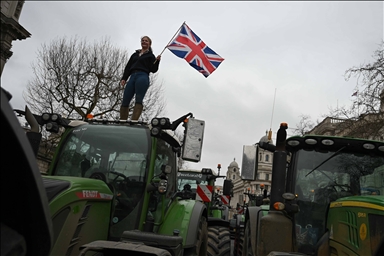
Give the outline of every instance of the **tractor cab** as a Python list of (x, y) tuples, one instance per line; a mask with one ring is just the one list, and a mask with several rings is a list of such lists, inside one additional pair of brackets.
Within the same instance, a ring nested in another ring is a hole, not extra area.
[[(123, 246), (117, 247), (115, 251), (141, 252), (154, 250), (141, 245), (139, 249), (132, 242), (140, 241), (148, 246), (161, 247), (161, 252), (167, 251), (179, 256), (182, 252), (206, 251), (207, 213), (205, 205), (200, 202), (181, 202), (177, 196), (176, 180), (179, 157), (187, 161), (200, 162), (204, 127), (204, 121), (194, 119), (191, 112), (172, 122), (167, 118), (153, 118), (150, 123), (100, 119), (70, 120), (61, 117), (57, 114), (34, 115), (26, 108), (25, 112), (18, 110), (18, 114), (24, 114), (32, 127), (34, 122), (45, 127), (47, 131), (58, 132), (64, 128), (48, 172), (42, 176), (48, 197), (55, 235), (51, 254), (77, 255), (80, 249), (106, 252), (117, 244), (123, 242)], [(180, 124), (184, 127), (183, 144), (176, 135), (175, 131)]]
[[(294, 214), (295, 235), (298, 251), (309, 254), (314, 252), (321, 238), (325, 234), (331, 237), (331, 245), (335, 246), (341, 243), (364, 255), (368, 251), (362, 251), (365, 240), (357, 237), (350, 240), (344, 240), (354, 232), (361, 232), (361, 226), (365, 221), (358, 215), (373, 216), (376, 209), (384, 206), (383, 198), (379, 198), (384, 191), (384, 148), (383, 143), (358, 139), (317, 136), (309, 136), (302, 137), (292, 137), (287, 140), (287, 149), (292, 153), (287, 175), (289, 181), (287, 189), (295, 193), (300, 211)], [(369, 223), (365, 223), (368, 229), (373, 231), (372, 236), (383, 234), (384, 229), (377, 230), (376, 226), (383, 226), (378, 223), (384, 220), (384, 215), (373, 218)], [(366, 248), (373, 247), (372, 252), (379, 248), (377, 243), (366, 244)], [(338, 220), (345, 223), (341, 226), (337, 224)], [(380, 205), (375, 205), (377, 201), (381, 201)], [(343, 246), (337, 246), (339, 250)]]
[(216, 176), (216, 174), (212, 169), (211, 172), (204, 172), (200, 170), (186, 169), (179, 169), (178, 173), (177, 174), (177, 189), (180, 191), (191, 191), (191, 197), (195, 200), (197, 187), (200, 185), (211, 185), (210, 178), (212, 175)]
[(272, 181), (269, 211), (256, 206), (247, 208), (243, 249), (243, 254), (262, 255), (267, 255), (272, 251), (276, 253), (288, 252), (293, 255), (379, 255), (378, 252), (383, 250), (383, 243), (384, 199), (382, 195), (384, 188), (384, 142), (357, 138), (314, 135), (294, 136), (286, 139), (287, 124), (282, 123), (277, 134), (276, 146), (260, 142), (251, 158), (253, 169), (248, 173), (246, 178), (250, 180), (254, 178), (257, 172), (257, 153), (258, 147), (273, 152)]
[[(176, 176), (169, 173), (176, 171), (177, 161), (176, 149), (164, 140), (157, 140), (156, 144), (151, 138), (150, 131), (146, 126), (132, 125), (121, 125), (88, 123), (72, 129), (67, 133), (51, 166), (47, 176), (62, 177), (76, 177), (97, 179), (107, 184), (114, 196), (111, 232), (112, 237), (120, 238), (122, 231), (139, 228), (139, 221), (132, 221), (140, 217), (144, 202), (146, 185), (154, 182), (158, 183), (161, 179), (166, 180), (167, 186), (165, 196), (167, 203), (175, 191)], [(160, 201), (162, 194), (154, 190), (151, 200), (155, 202)], [(151, 167), (151, 155), (154, 160)]]

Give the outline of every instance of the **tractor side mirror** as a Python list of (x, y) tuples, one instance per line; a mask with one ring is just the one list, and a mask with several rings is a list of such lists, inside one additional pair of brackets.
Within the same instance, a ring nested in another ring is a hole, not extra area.
[(205, 123), (204, 121), (198, 120), (193, 118), (189, 118), (185, 123), (185, 132), (184, 141), (182, 149), (182, 159), (193, 162), (199, 162), (201, 157), (202, 148), (204, 131)]
[(231, 180), (226, 180), (228, 179), (224, 180), (223, 187), (223, 195), (227, 195), (231, 196), (232, 192), (231, 194), (233, 188), (233, 184)]
[(241, 178), (244, 180), (250, 180), (254, 181), (256, 179), (258, 164), (258, 146), (256, 145), (245, 145), (244, 144), (243, 149), (242, 167)]

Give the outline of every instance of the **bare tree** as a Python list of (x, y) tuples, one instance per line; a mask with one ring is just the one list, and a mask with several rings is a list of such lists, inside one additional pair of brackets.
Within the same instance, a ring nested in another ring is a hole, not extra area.
[(349, 136), (376, 139), (383, 139), (384, 129), (384, 114), (381, 108), (383, 94), (384, 92), (384, 41), (382, 41), (372, 57), (374, 58), (374, 63), (363, 64), (358, 67), (353, 67), (345, 71), (345, 79), (348, 81), (353, 77), (357, 78), (357, 83), (355, 89), (352, 93), (353, 100), (351, 106), (347, 107), (344, 106), (336, 109), (330, 109), (330, 116), (337, 118), (341, 118), (345, 121), (338, 124), (338, 129), (342, 132), (344, 136)]
[[(353, 77), (357, 78), (356, 86), (352, 92), (352, 104), (349, 106), (343, 106), (334, 108), (330, 107), (328, 115), (323, 115), (324, 119), (321, 123), (317, 122), (318, 123), (313, 129), (309, 128), (314, 124), (310, 121), (309, 116), (302, 115), (302, 118), (295, 131), (301, 134), (306, 133), (325, 134), (329, 135), (344, 136), (373, 139), (380, 140), (384, 140), (384, 76), (384, 41), (382, 41), (372, 57), (374, 58), (374, 63), (363, 64), (358, 67), (353, 67), (345, 71), (345, 79), (348, 81)], [(307, 128), (311, 129), (308, 132)]]
[[(88, 114), (92, 114), (96, 118), (118, 119), (124, 89), (120, 84), (121, 77), (129, 57), (128, 52), (112, 45), (108, 38), (103, 38), (98, 42), (96, 41), (90, 45), (85, 39), (81, 40), (76, 37), (69, 39), (64, 37), (52, 41), (48, 44), (43, 44), (41, 48), (37, 53), (37, 62), (31, 66), (35, 76), (29, 83), (24, 97), (30, 109), (36, 114), (41, 114), (45, 112), (61, 114), (64, 118), (75, 119), (84, 119)], [(144, 110), (141, 116), (142, 121), (148, 121), (155, 116), (161, 115), (165, 108), (162, 83), (157, 83), (157, 74), (150, 74), (150, 86), (144, 99)], [(39, 150), (38, 159), (49, 164), (52, 157), (52, 153), (60, 138), (60, 134), (56, 135), (47, 133), (42, 129), (43, 137), (42, 145)], [(133, 111), (134, 99), (130, 104), (130, 110)]]
[(345, 72), (345, 78), (348, 82), (352, 76), (357, 78), (357, 84), (353, 96), (356, 96), (353, 101), (352, 105), (350, 109), (351, 110), (358, 110), (358, 112), (354, 111), (351, 113), (363, 114), (378, 113), (380, 110), (380, 95), (384, 89), (384, 41), (382, 41), (379, 46), (379, 49), (375, 51), (373, 57), (375, 62), (367, 64), (363, 64), (358, 67), (353, 67), (349, 69)]
[(305, 134), (312, 129), (315, 125), (311, 120), (311, 117), (308, 115), (303, 115), (305, 114), (298, 116), (301, 118), (299, 123), (297, 125), (296, 123), (296, 128), (293, 129), (294, 134), (297, 135), (303, 135)]
[[(52, 41), (50, 44), (43, 44), (37, 55), (37, 63), (32, 65), (35, 77), (27, 86), (27, 91), (24, 95), (25, 100), (34, 113), (54, 112), (68, 118), (84, 119), (89, 113), (98, 118), (118, 118), (119, 109), (122, 102), (123, 88), (119, 83), (129, 56), (127, 50), (122, 50), (112, 45), (108, 38), (104, 38), (90, 45), (85, 39), (81, 40), (77, 37), (69, 39), (63, 37)], [(155, 83), (157, 76), (151, 74), (150, 79), (151, 85), (144, 100), (145, 111), (142, 116), (143, 121), (147, 121), (163, 112), (165, 108), (162, 85), (161, 83)], [(129, 105), (132, 111), (134, 101)]]

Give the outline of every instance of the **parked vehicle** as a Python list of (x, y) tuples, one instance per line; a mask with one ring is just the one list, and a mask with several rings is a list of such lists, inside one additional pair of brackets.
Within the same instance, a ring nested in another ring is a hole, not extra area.
[[(264, 143), (260, 143), (259, 147), (274, 152), (272, 175), (272, 182), (269, 209), (264, 211), (260, 206), (248, 207), (245, 216), (246, 227), (244, 236), (243, 255), (281, 255), (288, 252), (293, 255), (383, 255), (384, 219), (384, 179), (384, 142), (372, 140), (343, 137), (313, 135), (297, 136), (286, 139), (287, 124), (282, 123), (278, 132), (276, 146)], [(368, 187), (380, 191), (368, 196), (366, 192)], [(258, 172), (256, 163), (254, 172)]]
[[(194, 118), (191, 112), (172, 122), (167, 118), (153, 118), (150, 123), (100, 119), (68, 120), (55, 113), (32, 114), (27, 108), (26, 111), (15, 110), (19, 114), (25, 115), (30, 124), (37, 124), (45, 126), (49, 132), (58, 132), (60, 127), (64, 127), (65, 131), (62, 136), (47, 174), (43, 176), (43, 183), (47, 192), (54, 233), (51, 255), (87, 255), (91, 252), (99, 252), (105, 255), (118, 255), (122, 253), (139, 255), (205, 255), (207, 250), (207, 227), (208, 209), (202, 202), (191, 200), (182, 200), (176, 187), (177, 163), (179, 156), (188, 161), (198, 162), (200, 160), (205, 122)], [(174, 132), (181, 123), (185, 127), (184, 142), (180, 142)]]
[(225, 179), (224, 182), (223, 194), (220, 194), (216, 189), (216, 180), (219, 178), (226, 178), (226, 176), (220, 176), (219, 174), (221, 166), (219, 163), (218, 168), (218, 174), (210, 168), (204, 168), (201, 170), (191, 170), (179, 169), (177, 180), (178, 188), (183, 194), (185, 199), (194, 200), (198, 200), (204, 202), (208, 211), (208, 242), (207, 255), (230, 255), (231, 250), (230, 239), (230, 230), (228, 217), (229, 213), (229, 208), (228, 206), (230, 198), (230, 193), (232, 182)]
[(38, 255), (45, 256), (49, 255), (52, 245), (54, 236), (52, 222), (50, 217), (48, 201), (36, 160), (34, 152), (25, 133), (15, 115), (9, 101), (12, 96), (1, 87), (1, 122), (2, 128), (1, 139), (2, 145), (8, 147), (3, 149), (2, 153), (2, 157), (4, 165), (1, 174), (1, 182), (2, 202), (4, 205), (1, 216), (1, 255)]

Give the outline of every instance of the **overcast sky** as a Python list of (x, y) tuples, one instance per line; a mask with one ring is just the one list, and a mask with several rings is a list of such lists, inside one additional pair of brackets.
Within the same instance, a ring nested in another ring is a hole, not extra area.
[(299, 123), (301, 115), (310, 115), (313, 121), (322, 120), (330, 107), (350, 105), (356, 82), (355, 78), (345, 82), (344, 73), (348, 68), (373, 62), (372, 56), (383, 38), (383, 2), (377, 1), (348, 2), (344, 1), (317, 2), (301, 1), (296, 2), (228, 1), (164, 2), (104, 1), (72, 1), (26, 1), (19, 20), (20, 24), (31, 33), (31, 37), (25, 40), (13, 42), (13, 55), (4, 67), (0, 85), (13, 94), (11, 104), (13, 108), (24, 109), (25, 105), (22, 94), (33, 75), (30, 64), (35, 63), (36, 53), (41, 46), (57, 38), (78, 36), (93, 42), (107, 36), (114, 45), (131, 52), (140, 47), (140, 37), (146, 35), (152, 38), (155, 56), (161, 52), (184, 21), (208, 46), (225, 59), (215, 72), (206, 78), (168, 50), (163, 53), (157, 80), (163, 83), (167, 105), (167, 115), (172, 121), (192, 111), (196, 119), (205, 120), (205, 131), (201, 161), (189, 164), (190, 168), (199, 169), (206, 167), (216, 170), (218, 162), (222, 165), (221, 174), (225, 174), (230, 163), (235, 159), (241, 169), (243, 145), (255, 144), (271, 128), (273, 132), (273, 141), (280, 122), (287, 122), (289, 127), (288, 134), (292, 135), (292, 129)]

